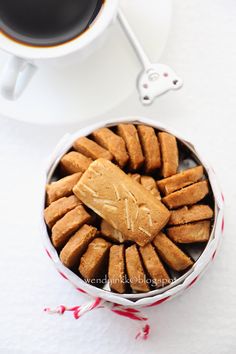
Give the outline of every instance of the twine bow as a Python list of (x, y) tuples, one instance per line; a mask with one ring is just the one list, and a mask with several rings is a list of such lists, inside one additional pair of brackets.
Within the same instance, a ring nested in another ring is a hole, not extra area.
[(62, 315), (66, 312), (72, 312), (74, 317), (76, 320), (85, 314), (95, 309), (104, 308), (108, 309), (117, 315), (129, 318), (131, 320), (138, 321), (142, 322), (142, 326), (134, 338), (138, 339), (142, 339), (147, 340), (150, 332), (150, 327), (148, 323), (148, 318), (142, 314), (140, 310), (131, 308), (127, 308), (121, 305), (105, 301), (100, 298), (96, 298), (96, 299), (86, 303), (80, 306), (71, 307), (67, 307), (62, 305), (54, 309), (49, 308), (45, 308), (44, 311), (49, 314), (57, 314)]

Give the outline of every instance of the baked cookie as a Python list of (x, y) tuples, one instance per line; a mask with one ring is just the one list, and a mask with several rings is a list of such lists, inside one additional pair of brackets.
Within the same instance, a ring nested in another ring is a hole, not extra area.
[(136, 173), (135, 174), (129, 173), (127, 174), (134, 180), (139, 183), (141, 183), (141, 175)]
[(119, 124), (117, 127), (117, 132), (119, 136), (120, 136), (124, 139), (129, 156), (130, 159), (129, 164), (130, 162), (130, 167), (133, 171), (134, 170), (140, 169), (144, 161), (144, 157), (142, 151), (136, 127), (132, 124)]
[(73, 148), (78, 152), (91, 159), (95, 160), (99, 158), (104, 158), (109, 160), (113, 160), (113, 155), (107, 150), (102, 147), (92, 140), (87, 138), (88, 137), (81, 137), (75, 141), (73, 145)]
[(50, 229), (52, 228), (54, 224), (68, 212), (75, 208), (77, 206), (81, 204), (81, 203), (76, 196), (72, 195), (70, 196), (61, 198), (51, 203), (44, 211), (44, 218), (46, 223)]
[(176, 271), (182, 271), (187, 269), (193, 265), (193, 262), (190, 257), (189, 257), (178, 247), (162, 232), (161, 232), (154, 238), (153, 243), (156, 248), (158, 252), (158, 253), (164, 262), (169, 265), (169, 267)]
[(146, 189), (154, 196), (160, 200), (161, 200), (161, 197), (156, 183), (153, 177), (149, 176), (141, 176), (140, 181), (140, 182), (144, 187)]
[(129, 280), (130, 287), (135, 291), (138, 292), (145, 292), (149, 291), (149, 287), (147, 283), (146, 277), (137, 248), (134, 244), (125, 250), (126, 267)]
[(69, 239), (73, 234), (75, 232), (84, 224), (89, 222), (91, 219), (91, 217), (87, 212), (82, 205), (79, 205), (68, 213), (58, 221), (56, 223), (53, 227), (52, 230), (52, 242), (55, 247), (56, 248), (60, 248), (64, 246)]
[(209, 192), (208, 184), (206, 180), (203, 181), (199, 182), (198, 182), (182, 189), (178, 191), (172, 193), (163, 198), (162, 201), (168, 208), (173, 209), (178, 208), (182, 206), (191, 205), (196, 203), (203, 199)]
[(46, 189), (46, 205), (50, 205), (53, 202), (63, 197), (66, 197), (72, 194), (73, 194), (73, 188), (77, 182), (78, 182), (82, 175), (82, 174), (83, 173), (79, 172), (66, 177), (62, 178), (57, 181), (50, 183), (52, 184), (47, 184)]
[(162, 159), (162, 173), (163, 177), (168, 177), (173, 175), (177, 173), (178, 165), (179, 163), (178, 150), (176, 138), (172, 135), (168, 133), (164, 132), (159, 132), (158, 135), (159, 140), (160, 144)]
[(124, 245), (113, 245), (110, 249), (108, 274), (110, 289), (118, 293), (125, 293), (126, 288), (125, 283), (125, 268), (124, 249)]
[(202, 166), (198, 166), (181, 172), (170, 177), (161, 180), (157, 182), (159, 188), (161, 192), (165, 195), (167, 195), (177, 190), (181, 189), (198, 181), (203, 177), (203, 168)]
[(64, 247), (60, 253), (60, 258), (62, 262), (66, 267), (71, 268), (79, 264), (80, 259), (82, 255), (86, 250), (89, 244), (94, 238), (96, 236), (97, 230), (95, 227), (85, 224), (71, 237)]
[(129, 159), (129, 157), (127, 153), (124, 140), (120, 136), (116, 135), (113, 131), (107, 128), (102, 128), (92, 133), (92, 136), (96, 142), (104, 148), (110, 151), (110, 152), (114, 157), (115, 160), (122, 169), (127, 163)]
[(213, 210), (207, 205), (203, 205), (198, 204), (188, 207), (186, 206), (176, 210), (171, 211), (171, 215), (168, 224), (171, 225), (179, 225), (188, 223), (202, 220), (211, 219), (213, 216)]
[(62, 157), (61, 162), (61, 168), (64, 174), (72, 174), (78, 172), (85, 172), (89, 166), (92, 161), (93, 160), (85, 156), (80, 153), (73, 151), (71, 151)]
[(124, 235), (125, 239), (133, 241), (142, 246), (151, 241), (163, 227), (167, 224), (170, 214), (166, 208), (161, 202), (142, 186), (134, 181), (118, 167), (108, 160), (102, 159), (98, 159), (92, 163), (73, 190), (76, 196), (86, 205), (104, 219), (117, 230), (118, 230)]
[(81, 258), (79, 267), (79, 271), (83, 278), (88, 282), (94, 283), (92, 282), (100, 278), (104, 275), (105, 264), (107, 263), (110, 248), (112, 244), (108, 242), (101, 238), (95, 238), (89, 245), (87, 250)]
[(167, 229), (167, 233), (170, 239), (177, 243), (189, 243), (206, 242), (209, 240), (210, 234), (210, 221), (206, 220), (207, 221), (201, 221), (193, 223), (183, 225), (175, 226), (172, 227)]
[(152, 127), (143, 125), (138, 125), (137, 127), (139, 135), (139, 139), (140, 139), (145, 159), (145, 171), (148, 173), (152, 172), (157, 169), (161, 167), (161, 159), (160, 148), (157, 136), (156, 137), (155, 131)]
[(152, 280), (152, 284), (157, 288), (160, 288), (165, 286), (169, 284), (170, 283), (170, 279), (164, 267), (159, 258), (152, 245), (150, 243), (140, 248), (139, 248), (142, 259), (145, 267), (148, 274)]
[(114, 242), (123, 243), (125, 240), (124, 235), (119, 231), (113, 228), (107, 221), (103, 220), (102, 219), (101, 226), (101, 231), (102, 235)]

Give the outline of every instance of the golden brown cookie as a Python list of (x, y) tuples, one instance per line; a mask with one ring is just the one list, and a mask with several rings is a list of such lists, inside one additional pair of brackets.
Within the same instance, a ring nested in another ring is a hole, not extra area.
[(110, 240), (114, 242), (123, 243), (125, 240), (124, 235), (119, 231), (113, 228), (107, 221), (103, 220), (102, 219), (101, 226), (101, 232), (105, 237), (110, 239)]
[(172, 227), (167, 229), (167, 233), (170, 239), (177, 243), (189, 243), (206, 242), (209, 240), (210, 234), (210, 221), (206, 220), (208, 221), (201, 221), (193, 223), (183, 225), (175, 226)]
[(156, 137), (155, 130), (151, 127), (143, 125), (138, 125), (137, 127), (139, 136), (141, 143), (145, 159), (145, 169), (147, 173), (149, 173), (161, 167), (161, 159), (160, 148), (157, 136)]
[(124, 249), (124, 245), (113, 245), (110, 249), (108, 274), (110, 289), (118, 293), (125, 293), (126, 288), (125, 283), (125, 268)]
[(135, 174), (129, 173), (127, 174), (134, 180), (139, 183), (141, 183), (141, 175), (136, 173)]
[(154, 286), (158, 288), (164, 287), (170, 283), (170, 279), (164, 267), (159, 258), (152, 245), (149, 242), (149, 244), (139, 248), (142, 259), (147, 272), (151, 278)]
[(198, 181), (203, 177), (203, 168), (202, 166), (198, 166), (181, 172), (177, 174), (167, 178), (161, 180), (157, 182), (159, 188), (164, 195), (167, 195), (177, 190), (181, 189)]
[(52, 228), (54, 224), (68, 212), (75, 208), (77, 206), (81, 203), (76, 196), (72, 195), (70, 196), (61, 198), (50, 204), (44, 211), (44, 218), (49, 228)]
[(162, 173), (163, 177), (168, 177), (173, 175), (177, 173), (178, 165), (179, 163), (178, 150), (176, 138), (172, 135), (168, 133), (164, 132), (159, 132), (158, 135), (159, 140), (161, 149), (162, 161)]
[(130, 160), (130, 168), (133, 170), (139, 169), (142, 165), (144, 161), (144, 157), (143, 155), (141, 146), (136, 128), (133, 124), (119, 124), (117, 127), (117, 131), (118, 135), (122, 137), (124, 139), (129, 156)]
[(153, 243), (156, 248), (158, 252), (158, 253), (164, 262), (169, 265), (169, 267), (176, 271), (182, 271), (188, 268), (193, 265), (193, 261), (165, 235), (165, 234), (161, 232), (154, 238)]
[(75, 232), (84, 224), (90, 221), (91, 217), (86, 211), (82, 205), (79, 205), (68, 213), (58, 221), (56, 223), (53, 227), (52, 230), (52, 242), (55, 247), (56, 248), (62, 248), (72, 235)]
[(162, 199), (162, 201), (167, 207), (171, 209), (178, 208), (182, 206), (195, 204), (201, 200), (209, 193), (208, 183), (205, 179), (204, 181), (198, 182), (182, 189), (178, 191), (172, 193)]
[(91, 159), (95, 160), (99, 158), (104, 158), (109, 160), (113, 160), (113, 155), (107, 150), (102, 147), (92, 140), (87, 138), (88, 137), (81, 137), (74, 142), (73, 146), (76, 151)]
[(86, 171), (92, 161), (93, 160), (75, 151), (71, 151), (62, 157), (60, 164), (61, 164), (62, 171), (67, 174), (72, 174), (78, 172), (82, 172)]
[(198, 204), (188, 207), (186, 206), (176, 210), (171, 211), (171, 215), (168, 224), (171, 225), (179, 225), (202, 220), (211, 219), (213, 216), (213, 210), (207, 205), (199, 205)]
[(88, 246), (89, 243), (93, 240), (96, 235), (97, 229), (94, 227), (85, 224), (74, 234), (66, 244), (60, 253), (60, 258), (62, 262), (66, 267), (71, 268), (78, 264), (82, 255), (86, 250)]
[(154, 179), (150, 176), (141, 176), (141, 180), (140, 181), (144, 188), (151, 192), (151, 194), (160, 200), (161, 200), (161, 197), (156, 183)]
[(92, 135), (95, 141), (104, 148), (110, 151), (110, 152), (114, 157), (115, 160), (122, 169), (127, 163), (129, 159), (129, 157), (127, 153), (124, 140), (109, 129), (107, 128), (101, 128), (92, 133)]
[(126, 263), (126, 267), (130, 284), (130, 286), (134, 291), (139, 292), (145, 292), (149, 291), (149, 287), (147, 283), (146, 277), (137, 248), (135, 245), (131, 245), (133, 246), (128, 247), (125, 252)]
[(87, 250), (81, 258), (79, 267), (79, 271), (80, 273), (86, 281), (92, 282), (98, 278), (103, 276), (105, 267), (104, 266), (107, 262), (109, 251), (111, 244), (103, 239), (101, 238), (95, 238), (89, 245)]
[(118, 167), (108, 160), (102, 159), (98, 159), (92, 163), (73, 190), (75, 194), (82, 202), (108, 222), (111, 225), (122, 233), (127, 240), (132, 240), (142, 246), (151, 241), (163, 227), (167, 224), (170, 214), (166, 208), (161, 202), (142, 186), (134, 181)]
[(49, 205), (53, 202), (63, 197), (66, 197), (74, 193), (73, 192), (72, 190), (75, 185), (79, 180), (81, 178), (82, 174), (83, 173), (79, 172), (66, 177), (62, 178), (57, 181), (47, 185), (46, 188), (46, 193), (47, 205)]

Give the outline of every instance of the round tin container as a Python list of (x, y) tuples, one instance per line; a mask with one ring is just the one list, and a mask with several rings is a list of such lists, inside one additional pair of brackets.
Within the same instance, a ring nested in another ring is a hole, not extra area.
[[(42, 194), (41, 225), (43, 243), (46, 251), (59, 273), (76, 288), (77, 291), (85, 293), (94, 298), (100, 298), (105, 302), (122, 305), (126, 307), (138, 308), (154, 306), (171, 299), (185, 290), (195, 283), (203, 273), (214, 258), (220, 242), (224, 227), (224, 217), (223, 213), (224, 205), (224, 198), (218, 186), (214, 171), (205, 159), (200, 156), (196, 148), (189, 142), (156, 120), (143, 117), (139, 117), (135, 119), (132, 117), (126, 117), (112, 119), (87, 126), (75, 132), (77, 133), (65, 135), (52, 154), (48, 162), (44, 179)], [(52, 244), (44, 220), (43, 213), (45, 205), (45, 185), (50, 182), (61, 158), (71, 147), (74, 141), (80, 137), (89, 135), (95, 130), (104, 127), (110, 127), (120, 123), (145, 124), (151, 126), (159, 130), (168, 132), (174, 135), (182, 145), (190, 151), (192, 158), (185, 160), (189, 167), (193, 166), (195, 161), (203, 166), (211, 189), (214, 212), (214, 220), (210, 238), (207, 245), (196, 251), (196, 247), (187, 251), (195, 261), (194, 265), (183, 275), (177, 278), (169, 285), (161, 289), (151, 291), (141, 294), (117, 294), (110, 291), (109, 286), (102, 289), (98, 288), (87, 283), (62, 264), (55, 249)]]

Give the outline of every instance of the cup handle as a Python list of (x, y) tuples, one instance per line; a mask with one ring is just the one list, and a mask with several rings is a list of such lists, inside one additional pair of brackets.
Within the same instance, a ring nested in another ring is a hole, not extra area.
[(35, 73), (37, 68), (34, 64), (30, 63), (24, 59), (14, 56), (12, 56), (8, 61), (5, 66), (2, 77), (0, 87), (1, 94), (8, 100), (16, 100), (23, 92), (26, 88)]

